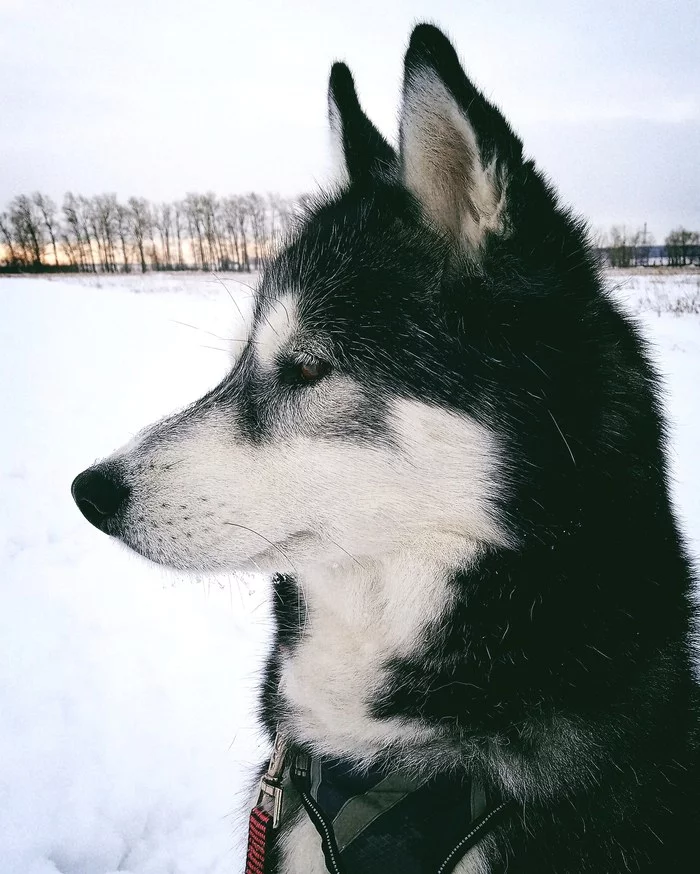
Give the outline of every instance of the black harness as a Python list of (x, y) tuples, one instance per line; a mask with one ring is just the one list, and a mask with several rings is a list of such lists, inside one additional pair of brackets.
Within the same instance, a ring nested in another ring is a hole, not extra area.
[(507, 812), (510, 803), (489, 797), (478, 782), (463, 775), (443, 775), (417, 780), (399, 772), (373, 769), (359, 773), (350, 763), (340, 760), (312, 758), (300, 751), (286, 756), (277, 743), (268, 771), (262, 778), (260, 795), (251, 815), (246, 874), (268, 874), (266, 863), (272, 833), (280, 818), (284, 787), (290, 783), (296, 790), (309, 817), (319, 834), (327, 871), (331, 874), (448, 874), (464, 856)]

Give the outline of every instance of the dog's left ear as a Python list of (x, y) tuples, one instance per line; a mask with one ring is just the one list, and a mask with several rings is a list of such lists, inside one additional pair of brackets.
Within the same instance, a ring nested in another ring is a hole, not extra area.
[(498, 110), (488, 102), (467, 77), (449, 40), (434, 26), (422, 24), (414, 29), (406, 55), (401, 120), (401, 172), (404, 183), (420, 202), (428, 218), (443, 231), (470, 249), (480, 248), (488, 233), (505, 233), (508, 228), (508, 183), (510, 173), (522, 164), (522, 145)]
[(330, 76), (328, 96), (330, 128), (340, 160), (342, 175), (345, 181), (355, 182), (378, 177), (395, 175), (398, 161), (395, 151), (386, 141), (362, 110), (356, 92), (352, 75), (348, 67), (343, 62), (335, 62), (332, 67)]

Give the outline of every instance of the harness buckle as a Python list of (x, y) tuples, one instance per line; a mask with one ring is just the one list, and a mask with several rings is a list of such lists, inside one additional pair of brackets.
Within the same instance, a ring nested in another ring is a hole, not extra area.
[(272, 814), (272, 828), (277, 828), (280, 819), (283, 793), (282, 788), (278, 780), (271, 780), (265, 775), (260, 779), (259, 789), (256, 806), (266, 810), (268, 806), (272, 808), (268, 812)]
[(284, 767), (286, 752), (286, 743), (278, 732), (275, 740), (268, 768), (260, 781), (256, 805), (272, 815), (272, 829), (278, 826), (281, 814), (283, 791), (281, 783), (281, 777)]

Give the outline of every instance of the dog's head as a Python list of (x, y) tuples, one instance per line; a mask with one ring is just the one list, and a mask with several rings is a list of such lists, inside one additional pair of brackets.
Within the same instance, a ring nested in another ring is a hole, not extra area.
[[(255, 565), (287, 572), (309, 561), (350, 561), (449, 536), (456, 557), (479, 544), (513, 544), (521, 518), (539, 512), (547, 480), (567, 480), (587, 412), (576, 401), (587, 392), (570, 378), (585, 342), (577, 326), (598, 284), (581, 228), (558, 204), (502, 115), (467, 78), (449, 41), (434, 27), (422, 25), (415, 29), (407, 52), (398, 153), (383, 138), (360, 108), (349, 69), (335, 63), (329, 89), (330, 121), (341, 159), (340, 186), (311, 205), (291, 240), (266, 268), (259, 284), (251, 333), (239, 359), (220, 385), (189, 408), (150, 427), (125, 448), (79, 476), (72, 487), (76, 502), (90, 521), (152, 560), (181, 568), (209, 570)], [(532, 490), (523, 498), (524, 470)]]

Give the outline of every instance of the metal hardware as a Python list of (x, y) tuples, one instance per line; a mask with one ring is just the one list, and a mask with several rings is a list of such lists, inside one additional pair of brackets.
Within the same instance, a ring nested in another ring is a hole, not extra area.
[(278, 733), (276, 737), (267, 771), (260, 780), (256, 805), (267, 811), (272, 817), (272, 827), (277, 828), (280, 820), (283, 794), (281, 778), (284, 767), (286, 751), (286, 743)]

